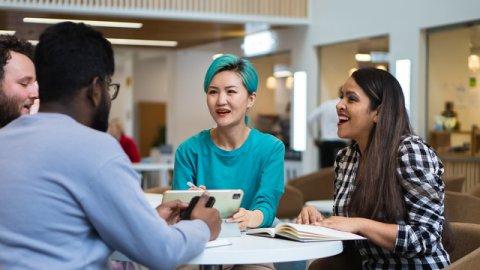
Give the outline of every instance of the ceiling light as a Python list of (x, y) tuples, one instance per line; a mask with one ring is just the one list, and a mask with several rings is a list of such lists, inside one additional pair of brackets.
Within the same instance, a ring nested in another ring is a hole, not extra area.
[(468, 56), (468, 68), (474, 73), (478, 70), (480, 69), (480, 57), (478, 55), (472, 54)]
[[(174, 41), (152, 40), (130, 39), (128, 39), (107, 38), (107, 39), (111, 44), (118, 45), (122, 45), (143, 46), (149, 46), (168, 47), (173, 47), (177, 46), (178, 41)], [(37, 40), (27, 40), (34, 45), (37, 45), (39, 41)]]
[(278, 78), (282, 78), (291, 76), (293, 75), (291, 71), (290, 71), (288, 66), (283, 64), (275, 64), (273, 68), (273, 73), (274, 77)]
[(266, 85), (267, 89), (276, 89), (277, 85), (277, 82), (275, 77), (271, 76), (269, 76), (266, 81)]
[(132, 39), (125, 39), (111, 38), (107, 38), (112, 44), (119, 45), (126, 45), (147, 46), (152, 46), (169, 47), (173, 47), (177, 46), (178, 42), (176, 41), (155, 40)]
[(216, 53), (218, 54), (214, 54), (212, 57), (213, 61), (214, 60), (219, 57), (223, 55), (223, 53)]
[(252, 34), (247, 35), (244, 37), (244, 41), (241, 46), (244, 52), (244, 55), (247, 57), (255, 56), (270, 53), (276, 49), (277, 45), (276, 36), (273, 32), (269, 31), (263, 31), (265, 32), (260, 32)]
[(22, 22), (29, 23), (51, 24), (55, 24), (68, 21), (76, 23), (83, 23), (92, 26), (104, 27), (127, 28), (140, 28), (144, 25), (141, 23), (126, 22), (104, 21), (83, 20), (67, 19), (61, 19), (39, 18), (35, 18), (25, 17)]
[(14, 35), (15, 33), (15, 31), (11, 30), (0, 30), (0, 34), (3, 35)]
[(355, 57), (356, 61), (361, 62), (368, 62), (372, 60), (371, 56), (370, 54), (366, 54), (359, 53), (355, 54)]
[(377, 65), (376, 68), (379, 69), (386, 71), (387, 71), (387, 67), (384, 65)]
[(277, 71), (274, 71), (274, 77), (279, 78), (289, 77), (293, 75), (291, 71), (285, 70), (281, 70)]
[(370, 52), (371, 61), (374, 63), (384, 63), (389, 61), (389, 56), (388, 52), (375, 51), (371, 51), (373, 52)]

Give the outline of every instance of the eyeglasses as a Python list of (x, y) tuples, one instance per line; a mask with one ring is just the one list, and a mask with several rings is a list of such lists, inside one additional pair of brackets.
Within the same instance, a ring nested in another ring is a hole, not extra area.
[(112, 101), (113, 100), (118, 96), (118, 95), (120, 88), (120, 84), (118, 83), (110, 83), (108, 86), (109, 93)]

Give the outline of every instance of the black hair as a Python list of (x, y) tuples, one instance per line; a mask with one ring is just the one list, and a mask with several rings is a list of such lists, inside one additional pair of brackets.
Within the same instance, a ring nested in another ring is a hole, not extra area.
[(106, 40), (100, 32), (82, 23), (64, 22), (48, 27), (41, 35), (35, 51), (35, 64), (37, 79), (39, 86), (39, 96), (42, 103), (47, 103), (51, 101), (59, 101), (68, 102), (76, 95), (80, 89), (89, 85), (95, 77), (103, 79), (114, 74), (114, 59), (112, 46), (108, 40)]
[(22, 54), (26, 56), (33, 61), (34, 57), (34, 48), (32, 44), (24, 40), (20, 39), (13, 35), (0, 35), (0, 81), (2, 81), (4, 77), (4, 68), (11, 56), (10, 52), (13, 51)]

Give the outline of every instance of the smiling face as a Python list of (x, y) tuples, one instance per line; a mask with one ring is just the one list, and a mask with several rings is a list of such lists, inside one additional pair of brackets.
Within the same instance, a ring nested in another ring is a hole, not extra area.
[(351, 76), (345, 83), (340, 91), (340, 100), (336, 107), (339, 119), (338, 126), (338, 136), (342, 138), (346, 138), (354, 140), (358, 143), (361, 149), (364, 150), (368, 142), (369, 135), (377, 120), (377, 110), (370, 110), (370, 100), (363, 90), (358, 86), (354, 79)]
[(218, 127), (227, 127), (239, 125), (245, 125), (244, 119), (249, 108), (253, 106), (256, 97), (256, 93), (249, 94), (242, 81), (242, 79), (235, 71), (223, 71), (216, 74), (213, 78), (208, 88), (207, 95), (207, 105), (211, 115)]
[(30, 107), (34, 104), (34, 100), (38, 98), (38, 86), (36, 80), (34, 64), (26, 55), (12, 51), (10, 53), (11, 57), (4, 67), (4, 77), (0, 83), (0, 109), (1, 121), (0, 126), (6, 125), (8, 123), (21, 115), (30, 113)]

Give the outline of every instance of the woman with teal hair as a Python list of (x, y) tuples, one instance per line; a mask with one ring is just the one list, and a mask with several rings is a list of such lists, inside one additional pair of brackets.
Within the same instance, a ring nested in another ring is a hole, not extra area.
[[(219, 57), (213, 61), (206, 73), (204, 83), (204, 91), (208, 94), (210, 84), (215, 76), (219, 73), (223, 71), (231, 71), (236, 73), (240, 78), (243, 85), (246, 89), (248, 93), (249, 97), (253, 99), (253, 103), (250, 107), (247, 107), (247, 111), (252, 106), (255, 101), (256, 97), (256, 93), (258, 84), (258, 76), (256, 71), (249, 61), (230, 54), (226, 54)], [(248, 116), (245, 116), (245, 123), (248, 124)]]
[(244, 195), (240, 210), (226, 221), (238, 223), (241, 230), (249, 228), (271, 226), (274, 220), (277, 207), (284, 190), (284, 156), (285, 148), (282, 142), (273, 136), (259, 131), (248, 126), (247, 112), (255, 104), (258, 81), (257, 73), (249, 61), (233, 55), (223, 55), (214, 60), (207, 71), (204, 82), (208, 108), (211, 115), (216, 124), (215, 128), (202, 131), (183, 142), (176, 150), (173, 183), (173, 189), (189, 189), (188, 181), (208, 189), (243, 189)]

